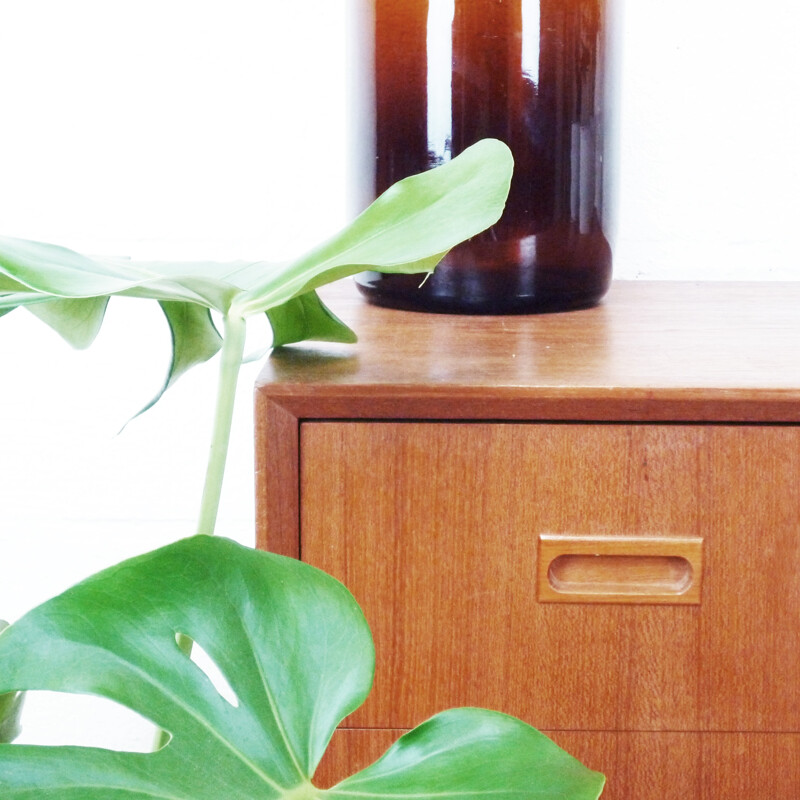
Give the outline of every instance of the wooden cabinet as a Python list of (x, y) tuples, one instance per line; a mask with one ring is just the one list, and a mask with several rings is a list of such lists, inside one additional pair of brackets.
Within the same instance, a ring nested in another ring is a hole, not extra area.
[(345, 721), (320, 772), (328, 783), (372, 761), (403, 731), (451, 705), (481, 705), (521, 716), (609, 779), (604, 798), (786, 798), (800, 796), (800, 361), (800, 284), (616, 283), (604, 304), (591, 310), (533, 317), (459, 317), (417, 314), (369, 307), (347, 283), (328, 290), (326, 300), (360, 335), (358, 346), (311, 345), (274, 352), (259, 379), (256, 394), (259, 545), (313, 563), (341, 579), (360, 602), (373, 630), (377, 652), (376, 684), (366, 704)]

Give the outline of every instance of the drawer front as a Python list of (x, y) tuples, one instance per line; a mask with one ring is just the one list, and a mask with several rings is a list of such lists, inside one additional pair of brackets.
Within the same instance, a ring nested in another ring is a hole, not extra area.
[[(800, 797), (800, 734), (689, 733), (681, 732), (548, 732), (552, 739), (586, 765), (604, 773), (607, 779), (602, 800), (719, 800), (723, 798), (746, 798), (750, 800), (772, 800)], [(374, 762), (405, 731), (389, 730), (340, 729), (335, 734), (314, 779), (315, 785), (326, 788)]]
[[(363, 607), (377, 643), (377, 670), (372, 697), (347, 722), (354, 727), (408, 728), (447, 706), (480, 705), (520, 716), (541, 729), (572, 731), (800, 731), (800, 429), (790, 426), (304, 422), (301, 431), (301, 558), (335, 575), (347, 585)], [(607, 603), (601, 598), (573, 603), (541, 602), (537, 594), (537, 555), (542, 535), (561, 537), (686, 538), (703, 541), (702, 590), (697, 604)]]

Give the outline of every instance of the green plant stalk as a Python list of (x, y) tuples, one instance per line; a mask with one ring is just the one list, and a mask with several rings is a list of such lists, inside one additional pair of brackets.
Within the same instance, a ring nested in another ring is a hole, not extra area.
[(246, 322), (244, 318), (235, 313), (228, 313), (224, 318), (224, 335), (221, 356), (213, 430), (196, 533), (200, 535), (213, 535), (216, 525), (231, 433), (235, 398), (239, 373), (243, 357), (246, 332)]
[[(243, 358), (246, 334), (246, 320), (237, 314), (228, 313), (224, 318), (223, 343), (220, 355), (220, 364), (212, 436), (196, 533), (198, 535), (214, 535), (229, 447), (238, 378)], [(170, 735), (165, 730), (157, 730), (152, 748), (157, 752), (169, 743)], [(191, 656), (193, 641), (187, 636), (180, 634), (176, 637), (178, 646), (187, 656)]]

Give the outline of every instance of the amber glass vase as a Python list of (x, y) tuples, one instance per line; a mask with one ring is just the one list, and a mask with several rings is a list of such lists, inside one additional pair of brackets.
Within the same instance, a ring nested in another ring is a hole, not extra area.
[(493, 314), (537, 312), (585, 307), (596, 303), (608, 289), (612, 267), (610, 236), (610, 175), (613, 165), (610, 131), (614, 95), (610, 79), (614, 30), (608, 6), (615, 0), (372, 0), (369, 25), (374, 34), (374, 168), (369, 177), (375, 197), (396, 181), (447, 161), (481, 138), (494, 137), (507, 142), (515, 157), (515, 170), (505, 214), (491, 229), (453, 250), (424, 284), (421, 276), (364, 274), (357, 279), (362, 292), (376, 304), (417, 310)]

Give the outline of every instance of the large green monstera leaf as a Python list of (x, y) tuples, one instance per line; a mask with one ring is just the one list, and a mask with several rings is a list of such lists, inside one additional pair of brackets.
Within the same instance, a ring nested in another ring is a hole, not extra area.
[[(373, 677), (374, 651), (367, 623), (350, 593), (336, 580), (299, 561), (249, 549), (224, 539), (200, 536), (176, 543), (101, 572), (37, 608), (0, 634), (0, 694), (24, 688), (95, 694), (120, 702), (158, 725), (172, 737), (162, 749), (145, 754), (91, 748), (0, 744), (0, 796), (5, 800), (251, 800), (318, 798), (483, 798), (598, 798), (604, 777), (589, 770), (528, 725), (499, 713), (473, 709), (447, 710), (400, 739), (377, 763), (330, 789), (321, 791), (311, 784), (314, 771), (337, 724), (364, 701)], [(189, 635), (212, 657), (236, 696), (226, 700), (206, 675), (175, 643), (179, 634)]]
[[(491, 138), (477, 143), (446, 164), (396, 183), (339, 234), (307, 254), (288, 263), (250, 262), (136, 262), (119, 258), (88, 257), (57, 245), (0, 237), (0, 316), (24, 305), (76, 347), (88, 347), (100, 329), (111, 295), (132, 296), (159, 301), (172, 333), (173, 357), (167, 380), (156, 398), (188, 369), (212, 357), (220, 348), (229, 326), (256, 314), (266, 314), (272, 327), (276, 346), (311, 339), (352, 342), (356, 336), (322, 304), (315, 290), (326, 283), (367, 270), (410, 274), (430, 272), (449, 249), (493, 225), (502, 215), (513, 170), (513, 159), (507, 145)], [(211, 311), (219, 313), (226, 324), (222, 337), (212, 321)]]

